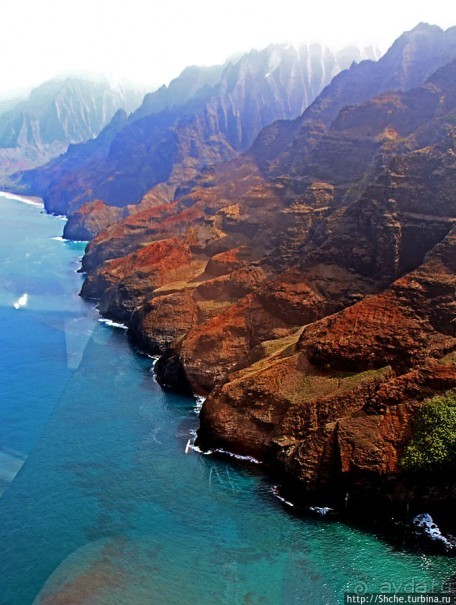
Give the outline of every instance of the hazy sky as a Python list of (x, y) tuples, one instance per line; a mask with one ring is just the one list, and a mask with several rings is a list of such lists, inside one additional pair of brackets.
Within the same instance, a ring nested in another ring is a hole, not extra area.
[(384, 50), (405, 30), (411, 29), (421, 20), (446, 28), (456, 24), (456, 2), (452, 0), (300, 0), (228, 0), (159, 0), (13, 0), (1, 3), (1, 24), (2, 58), (0, 62), (0, 91), (37, 84), (62, 71), (86, 71), (106, 73), (117, 78), (126, 78), (148, 84), (151, 88), (176, 76), (187, 64), (219, 64), (233, 53), (267, 46), (270, 42), (293, 42), (320, 41), (336, 48), (352, 43), (374, 43)]

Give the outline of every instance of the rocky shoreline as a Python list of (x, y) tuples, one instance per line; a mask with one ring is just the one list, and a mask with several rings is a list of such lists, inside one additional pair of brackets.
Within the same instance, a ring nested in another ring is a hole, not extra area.
[[(100, 312), (107, 318), (127, 324), (129, 337), (140, 350), (160, 357), (154, 368), (162, 386), (207, 397), (201, 412), (197, 446), (260, 459), (303, 507), (332, 508), (347, 518), (387, 520), (392, 517), (410, 520), (429, 513), (445, 535), (454, 533), (456, 417), (456, 39), (422, 25), (400, 38), (379, 62), (364, 62), (341, 73), (297, 120), (276, 122), (263, 130), (249, 151), (183, 179), (167, 199), (154, 186), (137, 206), (114, 209), (97, 200), (80, 207), (72, 227), (96, 234), (88, 245), (81, 268), (86, 274), (82, 296), (98, 300)], [(453, 541), (438, 538), (430, 520), (419, 517), (412, 530), (454, 555)], [(429, 59), (429, 49), (439, 38), (447, 51)]]
[[(429, 474), (423, 484), (416, 477), (403, 475), (402, 460), (413, 435), (415, 422), (424, 402), (452, 391), (456, 386), (456, 341), (454, 314), (456, 283), (456, 240), (453, 162), (456, 132), (441, 142), (400, 159), (392, 158), (388, 172), (381, 173), (358, 201), (320, 213), (319, 208), (330, 187), (313, 184), (306, 209), (293, 208), (293, 222), (289, 222), (290, 205), (269, 185), (253, 180), (254, 196), (250, 191), (233, 203), (223, 195), (224, 173), (217, 175), (218, 184), (198, 189), (173, 203), (139, 213), (101, 232), (88, 246), (83, 266), (89, 272), (82, 290), (83, 296), (98, 299), (102, 315), (128, 324), (130, 337), (140, 349), (160, 357), (155, 370), (162, 386), (208, 396), (202, 410), (199, 442), (203, 448), (218, 447), (265, 461), (266, 465), (296, 486), (295, 493), (305, 493), (309, 505), (343, 508), (347, 493), (353, 515), (386, 515), (430, 513), (439, 525), (451, 531), (455, 492), (448, 475)], [(295, 250), (297, 216), (301, 222), (299, 247)], [(429, 206), (429, 200), (440, 200), (441, 206)]]
[[(456, 487), (447, 484), (447, 479), (443, 476), (436, 478), (433, 485), (426, 476), (419, 482), (416, 477), (397, 474), (380, 480), (374, 477), (364, 477), (353, 483), (340, 477), (329, 486), (319, 486), (312, 490), (294, 476), (275, 452), (262, 453), (253, 449), (250, 442), (237, 442), (221, 440), (213, 432), (211, 422), (208, 418), (203, 404), (200, 413), (200, 426), (192, 447), (199, 453), (219, 457), (238, 464), (257, 465), (260, 471), (267, 474), (269, 478), (277, 483), (273, 490), (274, 494), (289, 512), (304, 518), (313, 517), (328, 521), (339, 521), (377, 534), (395, 547), (408, 550), (423, 551), (430, 554), (440, 554), (456, 556), (456, 526), (451, 514), (456, 496)], [(163, 388), (192, 394), (182, 367), (177, 373), (158, 356), (154, 369), (156, 378)], [(173, 386), (168, 385), (165, 378), (171, 371), (174, 377)], [(130, 331), (130, 341), (139, 351), (144, 352), (132, 336)], [(434, 517), (443, 524), (439, 527), (434, 521)]]
[[(310, 485), (296, 461), (287, 456), (291, 440), (273, 441), (266, 447), (257, 443), (256, 438), (246, 427), (247, 419), (234, 416), (220, 418), (220, 392), (224, 384), (214, 388), (208, 398), (201, 397), (200, 428), (194, 442), (194, 449), (203, 453), (217, 456), (243, 464), (261, 463), (259, 469), (277, 482), (276, 497), (294, 514), (304, 517), (310, 516), (340, 521), (377, 533), (396, 547), (452, 556), (456, 555), (455, 525), (451, 514), (456, 496), (456, 490), (443, 475), (430, 482), (429, 477), (418, 478), (399, 472), (381, 475), (366, 471), (344, 474), (340, 469), (333, 475)], [(183, 364), (175, 366), (169, 359), (170, 350), (164, 353), (150, 343), (145, 347), (144, 336), (137, 338), (133, 320), (127, 321), (129, 341), (141, 354), (157, 354), (154, 371), (157, 380), (165, 388), (193, 395)], [(356, 396), (372, 395), (372, 384), (377, 391), (379, 386), (393, 378), (394, 374), (390, 368), (386, 368), (378, 375), (366, 377), (366, 383), (356, 390)], [(451, 355), (451, 364), (442, 364), (437, 373), (443, 392), (454, 380), (455, 363)], [(229, 438), (217, 431), (221, 420), (224, 433), (230, 426), (237, 435), (235, 440), (230, 433)], [(436, 368), (432, 368), (426, 378), (427, 382)], [(214, 406), (216, 418), (211, 418)]]

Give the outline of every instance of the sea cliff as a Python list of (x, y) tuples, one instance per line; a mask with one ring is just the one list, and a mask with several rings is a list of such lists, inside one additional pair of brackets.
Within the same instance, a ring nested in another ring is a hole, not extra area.
[[(329, 506), (347, 514), (385, 518), (395, 513), (407, 515), (430, 512), (446, 530), (455, 530), (450, 514), (455, 502), (454, 467), (456, 459), (450, 430), (439, 434), (444, 454), (439, 459), (418, 439), (428, 409), (451, 419), (456, 381), (456, 87), (456, 61), (426, 62), (427, 69), (415, 70), (421, 59), (410, 63), (410, 51), (418, 52), (420, 39), (440, 34), (421, 25), (395, 44), (380, 62), (354, 67), (337, 77), (298, 120), (273, 124), (262, 132), (250, 150), (226, 162), (204, 169), (178, 188), (169, 202), (153, 189), (135, 211), (103, 229), (91, 240), (82, 263), (87, 274), (81, 295), (99, 300), (100, 311), (110, 318), (128, 323), (130, 339), (144, 352), (161, 356), (156, 365), (157, 380), (164, 386), (206, 396), (197, 443), (203, 449), (221, 448), (260, 459), (292, 492), (295, 500), (311, 506)], [(105, 207), (94, 201), (94, 216), (106, 221)], [(401, 69), (400, 91), (387, 89)], [(452, 541), (439, 541), (444, 550), (455, 552)]]

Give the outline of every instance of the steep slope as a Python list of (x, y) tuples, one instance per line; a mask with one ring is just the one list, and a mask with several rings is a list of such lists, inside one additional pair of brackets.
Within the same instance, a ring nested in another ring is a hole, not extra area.
[[(90, 243), (83, 261), (84, 270), (91, 271), (103, 261), (132, 251), (150, 240), (151, 235), (160, 229), (161, 212), (177, 214), (185, 207), (195, 204), (204, 189), (203, 199), (222, 200), (226, 203), (238, 204), (240, 199), (245, 197), (243, 207), (249, 218), (251, 231), (253, 223), (263, 224), (261, 212), (271, 200), (273, 207), (283, 206), (278, 226), (284, 227), (279, 236), (268, 233), (268, 241), (275, 237), (278, 250), (276, 263), (283, 259), (285, 266), (290, 263), (291, 248), (300, 250), (306, 241), (307, 234), (312, 233), (315, 241), (326, 232), (327, 227), (316, 228), (318, 223), (327, 224), (322, 218), (338, 209), (342, 203), (354, 200), (382, 173), (393, 152), (405, 152), (417, 145), (423, 147), (435, 131), (431, 125), (431, 135), (424, 128), (419, 143), (405, 138), (415, 129), (427, 123), (439, 112), (450, 111), (451, 94), (447, 102), (448, 108), (440, 104), (444, 94), (450, 95), (444, 79), (452, 76), (450, 65), (441, 77), (442, 82), (430, 80), (426, 86), (404, 95), (389, 93), (360, 106), (344, 109), (331, 128), (321, 135), (320, 140), (309, 150), (294, 146), (289, 148), (289, 155), (301, 170), (286, 174), (277, 179), (267, 180), (250, 153), (199, 176), (193, 183), (193, 191), (185, 196), (176, 196), (176, 202), (165, 209), (159, 207), (162, 202), (156, 195), (152, 210), (145, 210), (104, 231)], [(232, 220), (231, 230), (238, 221)], [(338, 256), (337, 245), (333, 253)], [(334, 221), (340, 214), (334, 214)], [(377, 187), (382, 187), (381, 179)]]
[(274, 462), (293, 480), (305, 488), (308, 499), (334, 505), (350, 493), (350, 508), (366, 507), (366, 498), (377, 511), (388, 502), (409, 502), (417, 513), (423, 505), (437, 511), (444, 505), (448, 511), (454, 501), (454, 486), (448, 478), (426, 477), (423, 485), (405, 474), (401, 466), (404, 450), (412, 434), (413, 420), (423, 400), (456, 387), (455, 349), (456, 227), (450, 234), (429, 253), (423, 265), (394, 283), (381, 294), (368, 297), (356, 305), (308, 326), (291, 341), (277, 342), (276, 350), (246, 368), (233, 373), (224, 384), (214, 390), (204, 405), (200, 441), (206, 446), (217, 445)]
[(68, 145), (81, 142), (96, 137), (109, 122), (120, 107), (130, 112), (140, 103), (140, 92), (112, 87), (107, 81), (93, 81), (67, 77), (69, 78), (51, 80), (32, 90), (28, 98), (0, 115), (0, 170), (3, 175), (42, 164), (66, 151)]
[[(364, 149), (362, 163), (357, 153), (348, 153), (344, 160), (343, 183), (335, 168), (333, 182), (324, 184), (310, 177), (308, 188), (298, 195), (278, 185), (266, 185), (260, 180), (252, 186), (253, 175), (249, 173), (249, 189), (243, 193), (241, 185), (230, 191), (225, 188), (224, 175), (219, 171), (217, 184), (197, 190), (175, 202), (140, 213), (114, 226), (91, 244), (84, 260), (84, 268), (92, 270), (82, 290), (86, 296), (100, 297), (103, 311), (124, 321), (156, 289), (148, 271), (156, 272), (153, 263), (138, 261), (164, 238), (189, 238), (194, 260), (207, 265), (195, 283), (168, 285), (168, 293), (184, 288), (187, 300), (191, 288), (195, 290), (195, 304), (202, 310), (212, 300), (220, 303), (213, 319), (193, 328), (180, 344), (180, 353), (193, 389), (210, 389), (230, 364), (239, 362), (240, 350), (246, 353), (260, 343), (345, 306), (367, 293), (377, 290), (420, 263), (427, 251), (448, 233), (455, 215), (452, 190), (454, 179), (452, 164), (453, 134), (445, 132), (452, 118), (444, 113), (454, 107), (452, 84), (455, 65), (451, 64), (428, 81), (426, 85), (409, 93), (384, 95), (359, 107), (343, 111), (334, 123), (324, 146), (327, 161), (334, 149)], [(402, 138), (420, 128), (425, 138), (425, 124), (434, 123), (433, 136), (438, 132), (436, 118), (443, 112), (439, 142), (428, 148), (406, 151), (415, 145), (413, 136), (405, 143)], [(368, 170), (372, 183), (352, 202), (353, 185)], [(255, 259), (261, 260), (260, 268), (241, 284), (239, 271)], [(230, 357), (218, 340), (231, 330), (236, 333), (236, 344), (231, 344)], [(107, 255), (112, 257), (131, 251), (130, 256), (95, 267)], [(179, 294), (174, 292), (173, 299), (177, 316)], [(380, 171), (377, 177), (369, 164), (369, 158)], [(256, 293), (237, 302), (253, 288)], [(362, 146), (365, 140), (369, 143), (370, 153)], [(200, 310), (201, 319), (207, 319), (207, 312)], [(309, 166), (323, 166), (311, 160)]]
[(251, 152), (199, 175), (172, 203), (155, 205), (122, 220), (98, 235), (90, 244), (83, 264), (88, 273), (82, 295), (100, 299), (100, 310), (108, 316), (128, 322), (131, 337), (141, 349), (161, 356), (156, 366), (158, 380), (164, 385), (209, 395), (201, 415), (200, 447), (219, 447), (258, 457), (291, 481), (304, 501), (361, 511), (369, 502), (369, 510), (381, 514), (398, 506), (425, 507), (447, 518), (455, 499), (455, 484), (442, 475), (421, 477), (405, 472), (401, 462), (423, 401), (456, 387), (454, 356), (456, 349), (456, 194), (456, 60), (434, 72), (424, 84), (404, 92), (385, 92), (356, 106), (343, 107), (329, 126), (319, 129), (318, 138), (301, 145), (300, 133), (285, 152), (279, 145), (280, 164), (289, 171), (268, 179)]
[[(345, 140), (339, 150), (333, 145), (332, 158), (327, 158), (324, 146), (328, 141), (325, 135), (341, 109), (347, 105), (360, 103), (376, 94), (399, 86), (406, 89), (416, 83), (420, 84), (429, 73), (456, 56), (456, 28), (451, 28), (444, 32), (438, 27), (421, 24), (412, 30), (403, 34), (379, 61), (363, 61), (338, 74), (302, 115), (294, 121), (280, 120), (263, 129), (251, 148), (239, 161), (232, 162), (230, 166), (221, 168), (224, 174), (229, 174), (233, 182), (231, 199), (237, 199), (239, 184), (243, 180), (243, 190), (258, 183), (282, 177), (283, 186), (287, 186), (287, 196), (297, 199), (306, 192), (310, 181), (309, 176), (315, 180), (317, 173), (324, 182), (329, 173), (334, 181), (334, 167), (337, 163), (339, 173), (343, 175), (346, 168), (343, 158), (348, 157)], [(180, 186), (176, 193), (174, 186), (154, 187), (134, 209), (126, 210), (125, 215), (179, 196), (198, 186), (198, 175), (185, 186)], [(350, 143), (352, 152), (357, 149), (360, 161), (359, 165), (352, 161), (351, 170), (361, 174), (377, 149), (379, 142), (373, 137), (361, 137), (357, 135)], [(109, 225), (110, 220), (99, 220), (96, 216), (89, 221), (96, 226), (90, 230), (83, 227), (89, 213), (84, 208), (81, 215), (70, 221), (65, 233), (71, 238), (80, 239), (81, 235), (93, 236)], [(107, 259), (114, 250), (102, 252), (103, 247), (112, 247), (108, 233), (94, 243), (98, 252), (92, 255)], [(306, 175), (310, 167), (302, 164), (312, 151), (313, 155), (312, 161), (317, 170), (314, 174)], [(216, 178), (211, 172), (202, 178), (206, 187)], [(65, 204), (72, 195), (71, 182), (68, 193), (62, 193), (61, 198)], [(133, 249), (134, 243), (128, 241), (131, 229), (127, 229), (126, 237), (128, 250)], [(83, 172), (78, 183), (82, 189), (86, 185)], [(339, 202), (343, 193), (333, 190), (334, 194)], [(100, 207), (101, 216), (106, 217), (109, 213)], [(349, 174), (347, 180), (352, 181), (355, 175)], [(185, 173), (180, 173), (179, 181), (185, 178)], [(138, 224), (145, 222), (138, 216)], [(340, 120), (340, 131), (345, 127)], [(117, 229), (114, 236), (117, 240), (119, 233)], [(140, 237), (136, 229), (135, 239)], [(52, 177), (57, 178), (58, 170)], [(389, 108), (385, 102), (385, 112)]]
[(286, 122), (278, 122), (263, 130), (251, 150), (256, 162), (268, 176), (274, 176), (295, 171), (299, 172), (299, 164), (295, 165), (295, 156), (298, 161), (302, 155), (308, 152), (344, 107), (362, 103), (386, 91), (407, 90), (420, 85), (438, 68), (456, 58), (456, 26), (444, 31), (436, 26), (420, 23), (412, 30), (401, 35), (394, 43), (385, 55), (376, 62), (364, 61), (339, 74), (308, 109), (294, 121)]
[[(232, 303), (209, 321), (196, 322), (180, 341), (176, 350), (167, 352), (162, 364), (166, 375), (162, 380), (169, 385), (179, 384), (182, 379), (181, 371), (173, 378), (173, 368), (183, 368), (193, 391), (209, 392), (214, 385), (264, 341), (285, 336), (299, 327), (351, 304), (370, 293), (377, 292), (405, 273), (419, 266), (428, 251), (449, 233), (456, 219), (456, 209), (454, 193), (456, 170), (454, 161), (455, 141), (454, 128), (437, 144), (391, 158), (387, 169), (354, 201), (333, 210), (295, 206), (290, 213), (286, 207), (276, 212), (276, 225), (267, 231), (263, 228), (255, 233), (249, 244), (244, 241), (244, 252), (253, 260), (253, 245), (266, 254), (259, 265), (268, 277), (263, 283), (256, 283), (248, 296), (227, 296), (228, 286), (221, 287), (221, 292), (205, 297)], [(135, 319), (136, 330), (154, 330), (146, 315), (142, 324)], [(269, 251), (264, 246), (260, 248), (262, 241), (280, 241), (279, 246)], [(347, 359), (347, 365), (356, 370), (355, 359)], [(108, 300), (111, 292), (103, 289), (102, 300)], [(386, 357), (386, 342), (382, 341), (381, 354)], [(245, 221), (239, 221), (238, 232), (246, 228)], [(234, 279), (234, 273), (223, 279), (228, 282)], [(292, 215), (288, 221), (280, 220), (286, 214)], [(451, 317), (447, 314), (442, 322), (451, 322)], [(108, 307), (114, 314), (119, 307)], [(87, 281), (93, 283), (95, 273)], [(298, 216), (301, 220), (296, 232)], [(203, 291), (200, 284), (196, 292)]]
[(246, 150), (263, 127), (279, 118), (292, 118), (300, 114), (337, 72), (367, 55), (355, 49), (334, 53), (318, 45), (296, 49), (275, 44), (262, 51), (253, 51), (243, 56), (236, 62), (213, 68), (189, 68), (170, 84), (145, 98), (144, 103), (115, 136), (108, 149), (102, 144), (103, 150), (96, 149), (97, 158), (88, 158), (83, 149), (79, 163), (74, 161), (79, 151), (72, 150), (73, 162), (69, 164), (65, 155), (59, 163), (22, 176), (22, 183), (27, 185), (30, 191), (43, 196), (47, 210), (51, 212), (71, 214), (85, 202), (100, 199), (112, 205), (122, 206), (138, 203), (151, 188), (160, 183), (167, 182), (169, 188), (168, 199), (172, 199), (176, 187), (182, 182), (193, 178), (202, 167), (231, 158), (238, 152)]

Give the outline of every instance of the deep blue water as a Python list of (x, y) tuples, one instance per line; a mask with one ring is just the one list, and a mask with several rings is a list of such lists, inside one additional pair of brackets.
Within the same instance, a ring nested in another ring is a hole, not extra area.
[(150, 359), (138, 356), (128, 345), (124, 331), (100, 323), (95, 309), (77, 296), (82, 278), (76, 271), (84, 245), (58, 240), (63, 224), (59, 219), (45, 215), (39, 207), (0, 197), (0, 490), (4, 490), (0, 500), (0, 605), (124, 605), (210, 605), (341, 604), (345, 590), (378, 590), (420, 583), (435, 589), (455, 571), (451, 559), (399, 552), (374, 536), (336, 522), (301, 519), (291, 515), (272, 494), (272, 486), (256, 466), (232, 464), (184, 450), (191, 431), (197, 427), (194, 399), (163, 392), (153, 379)]

